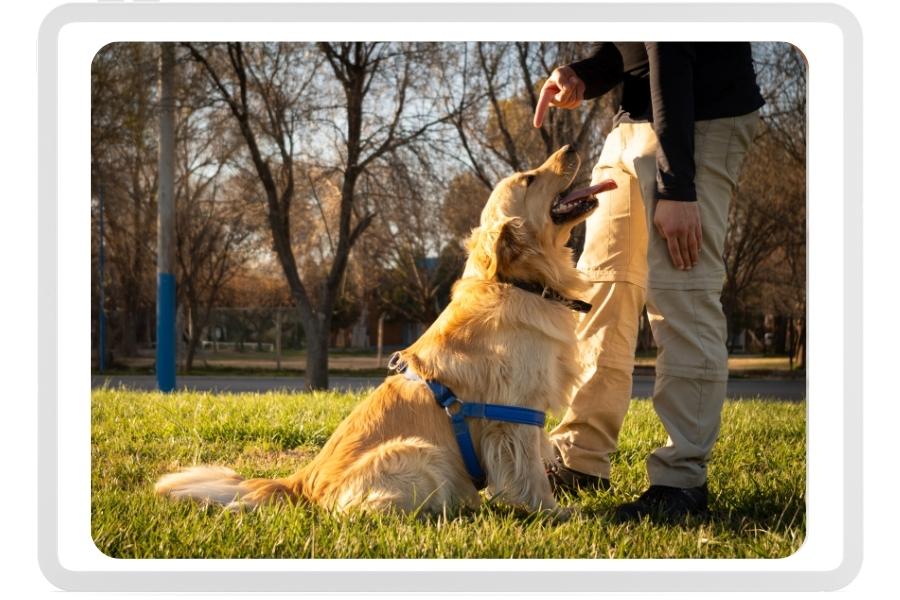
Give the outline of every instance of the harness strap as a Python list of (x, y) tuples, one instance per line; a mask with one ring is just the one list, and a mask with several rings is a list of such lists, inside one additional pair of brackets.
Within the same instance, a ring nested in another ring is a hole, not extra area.
[(543, 427), (545, 423), (545, 415), (543, 412), (527, 408), (483, 403), (474, 403), (468, 402), (461, 405), (460, 412), (467, 417), (478, 418)]
[(447, 387), (435, 380), (424, 380), (416, 373), (410, 369), (395, 354), (388, 365), (413, 381), (423, 381), (430, 389), (437, 402), (449, 416), (465, 467), (477, 489), (483, 489), (486, 484), (486, 477), (477, 457), (466, 418), (477, 418), (543, 427), (545, 423), (545, 412), (521, 407), (485, 403), (463, 402)]
[[(443, 407), (449, 416), (451, 424), (465, 467), (476, 488), (480, 490), (486, 487), (486, 476), (481, 466), (474, 448), (474, 443), (467, 423), (463, 404), (458, 399), (446, 386), (434, 381), (426, 381), (427, 385), (432, 391), (439, 405)], [(460, 407), (454, 412), (450, 407), (455, 404)]]

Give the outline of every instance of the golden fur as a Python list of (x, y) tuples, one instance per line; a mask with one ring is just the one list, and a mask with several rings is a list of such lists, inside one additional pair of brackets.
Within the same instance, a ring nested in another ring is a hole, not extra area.
[[(563, 147), (538, 168), (506, 178), (494, 189), (468, 242), (469, 255), (463, 277), (455, 283), (450, 304), (418, 341), (400, 353), (401, 360), (423, 378), (439, 380), (463, 400), (521, 406), (544, 411), (563, 409), (573, 393), (580, 370), (576, 355), (575, 314), (562, 304), (511, 286), (499, 280), (515, 278), (548, 285), (569, 298), (579, 298), (589, 286), (573, 265), (571, 251), (564, 246), (573, 226), (588, 213), (560, 226), (551, 222), (550, 206), (556, 196), (569, 185), (581, 161), (575, 152)], [(465, 468), (448, 419), (425, 383), (391, 375), (341, 423), (318, 455), (293, 475), (282, 479), (243, 479), (228, 468), (203, 466), (164, 476), (155, 484), (158, 493), (177, 498), (191, 498), (228, 505), (253, 507), (273, 499), (304, 500), (332, 510), (390, 510), (439, 512), (448, 508), (476, 507), (481, 499)], [(487, 477), (487, 492), (501, 501), (529, 511), (554, 510), (556, 506), (543, 466), (549, 445), (544, 429), (534, 426), (469, 419), (474, 446)]]

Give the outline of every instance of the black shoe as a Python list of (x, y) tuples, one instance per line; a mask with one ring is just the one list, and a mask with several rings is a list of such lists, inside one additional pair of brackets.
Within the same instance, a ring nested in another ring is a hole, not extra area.
[(637, 500), (619, 506), (614, 513), (614, 520), (621, 523), (629, 521), (635, 521), (647, 516), (652, 520), (675, 521), (681, 521), (690, 516), (705, 517), (708, 513), (708, 488), (706, 483), (700, 486), (689, 488), (682, 488), (658, 485), (651, 485)]
[(579, 490), (594, 491), (606, 491), (610, 489), (611, 484), (609, 479), (583, 473), (570, 469), (563, 464), (561, 458), (557, 455), (556, 460), (546, 467), (546, 471), (553, 493), (556, 494), (560, 491), (565, 491), (574, 493)]

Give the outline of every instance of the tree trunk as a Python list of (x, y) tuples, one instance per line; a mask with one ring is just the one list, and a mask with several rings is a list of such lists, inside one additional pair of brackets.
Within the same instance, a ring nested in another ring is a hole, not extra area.
[(275, 309), (275, 344), (274, 348), (276, 357), (276, 370), (280, 371), (282, 367), (282, 315), (280, 307)]
[(200, 339), (200, 333), (198, 329), (197, 331), (191, 332), (188, 343), (185, 355), (185, 362), (184, 366), (185, 372), (190, 372), (192, 369), (197, 347), (198, 347)]
[[(175, 326), (175, 355), (176, 359), (175, 363), (177, 368), (179, 358), (185, 356), (186, 351), (185, 344), (186, 331), (185, 316), (185, 312), (182, 306), (178, 305), (176, 309)], [(181, 368), (184, 368), (183, 363)]]
[(376, 367), (381, 368), (383, 349), (383, 337), (384, 329), (385, 313), (382, 312), (379, 316), (377, 324), (377, 346)]
[(794, 351), (794, 347), (793, 320), (789, 318), (787, 322), (786, 333), (786, 345), (789, 361), (789, 371), (793, 373), (795, 360)]
[(791, 350), (788, 344), (788, 339), (789, 319), (788, 319), (782, 315), (776, 315), (774, 319), (773, 344), (772, 346), (776, 355), (786, 351), (790, 354)]
[(122, 312), (121, 328), (122, 334), (122, 354), (127, 357), (134, 357), (137, 353), (137, 328), (136, 315), (137, 311), (136, 307), (128, 306)]
[(307, 348), (305, 382), (306, 390), (328, 390), (328, 353), (329, 339), (327, 323), (322, 323), (322, 319), (316, 319), (316, 323), (306, 323), (306, 344)]
[(795, 349), (796, 363), (794, 366), (797, 369), (805, 369), (806, 365), (806, 320), (804, 316), (797, 319), (796, 330), (796, 351)]
[(198, 322), (198, 311), (196, 307), (189, 304), (186, 311), (187, 315), (188, 328), (188, 338), (187, 345), (185, 352), (184, 368), (185, 372), (190, 372), (193, 366), (193, 362), (196, 354), (196, 350), (199, 344), (203, 328), (202, 324)]
[(734, 348), (734, 342), (736, 325), (732, 314), (727, 314), (726, 317), (727, 328), (726, 339), (726, 347), (728, 355), (732, 355)]

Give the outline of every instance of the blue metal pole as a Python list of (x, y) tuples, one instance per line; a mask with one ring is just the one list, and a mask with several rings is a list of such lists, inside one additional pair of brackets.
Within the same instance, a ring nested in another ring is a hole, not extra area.
[(175, 249), (174, 162), (174, 85), (175, 52), (173, 43), (161, 43), (160, 48), (160, 102), (159, 157), (158, 222), (157, 258), (157, 329), (156, 370), (158, 390), (171, 393), (175, 388), (176, 343), (175, 334)]
[(176, 363), (175, 316), (175, 276), (171, 273), (158, 273), (157, 290), (157, 335), (156, 358), (156, 371), (158, 390), (165, 392), (170, 392), (174, 390), (176, 381), (175, 367)]
[(105, 362), (106, 346), (106, 327), (105, 304), (105, 253), (104, 212), (104, 195), (102, 185), (99, 188), (99, 244), (98, 259), (99, 297), (98, 320), (98, 369), (100, 373), (104, 372), (106, 366)]

